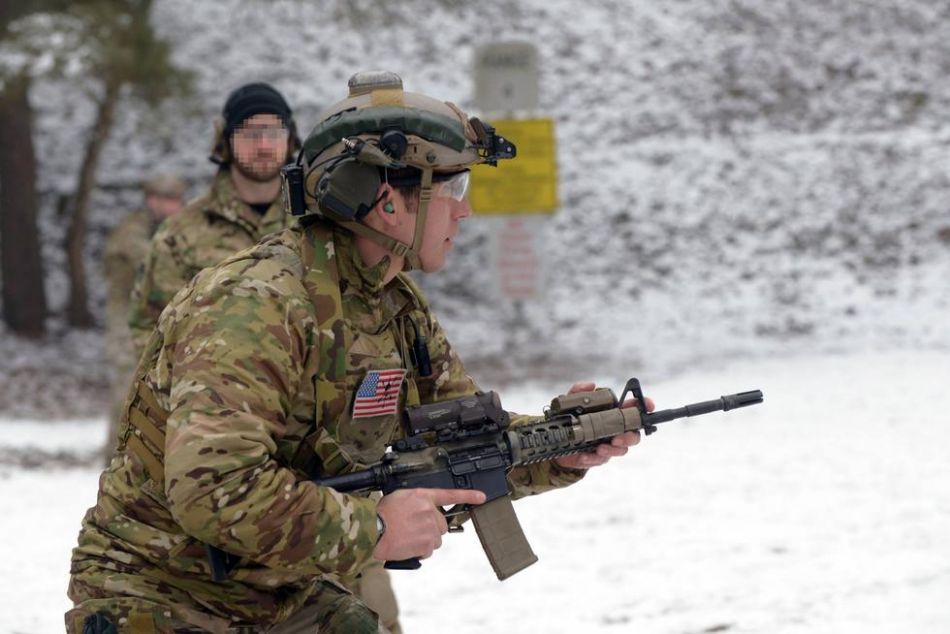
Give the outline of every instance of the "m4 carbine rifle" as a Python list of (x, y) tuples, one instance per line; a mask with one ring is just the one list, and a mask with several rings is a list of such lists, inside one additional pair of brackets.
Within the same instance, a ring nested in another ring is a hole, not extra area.
[[(619, 401), (611, 389), (603, 388), (563, 395), (552, 400), (543, 420), (513, 427), (495, 392), (480, 393), (454, 400), (408, 408), (403, 412), (407, 436), (395, 442), (379, 462), (363, 470), (314, 481), (318, 484), (344, 492), (379, 490), (386, 494), (405, 488), (479, 489), (486, 494), (486, 503), (476, 506), (460, 505), (447, 511), (447, 517), (469, 512), (483, 548), (498, 578), (502, 581), (537, 561), (514, 512), (508, 490), (507, 473), (513, 468), (590, 450), (624, 432), (642, 430), (648, 435), (655, 431), (657, 424), (681, 418), (763, 403), (763, 393), (757, 390), (723, 396), (718, 399), (691, 404), (680, 408), (647, 412), (639, 381), (633, 377), (627, 383)], [(418, 559), (387, 562), (386, 567), (392, 569), (416, 569), (421, 565)], [(637, 399), (637, 407), (620, 408), (628, 392)]]

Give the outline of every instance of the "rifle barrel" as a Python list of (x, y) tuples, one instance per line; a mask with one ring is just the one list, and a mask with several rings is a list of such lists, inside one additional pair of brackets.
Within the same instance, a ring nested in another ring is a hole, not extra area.
[(718, 399), (691, 404), (678, 408), (656, 411), (643, 416), (644, 426), (657, 424), (681, 418), (700, 415), (718, 411), (725, 411), (761, 403), (763, 402), (763, 393), (759, 389), (722, 396)]

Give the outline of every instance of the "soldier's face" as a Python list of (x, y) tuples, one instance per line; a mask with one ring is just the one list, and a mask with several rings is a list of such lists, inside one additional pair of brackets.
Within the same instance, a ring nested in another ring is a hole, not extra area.
[(280, 170), (285, 162), (288, 152), (289, 132), (279, 117), (273, 114), (257, 114), (247, 119), (236, 128), (231, 138), (231, 146), (234, 159), (233, 166), (248, 179), (259, 182), (267, 182), (279, 177)]
[(429, 204), (420, 255), (422, 270), (426, 272), (434, 272), (444, 267), (448, 253), (452, 249), (455, 237), (458, 233), (460, 222), (471, 215), (472, 211), (467, 196), (458, 201), (450, 196), (440, 195), (438, 183), (433, 190), (433, 197)]
[(183, 199), (179, 196), (167, 196), (152, 194), (146, 195), (146, 204), (156, 220), (163, 220), (176, 214), (183, 208)]

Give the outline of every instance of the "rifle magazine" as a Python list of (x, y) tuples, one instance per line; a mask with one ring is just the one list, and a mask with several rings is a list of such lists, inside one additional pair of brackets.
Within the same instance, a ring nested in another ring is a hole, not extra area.
[(502, 496), (471, 509), (471, 514), (475, 528), (484, 551), (499, 580), (504, 580), (538, 561), (526, 538), (514, 511), (511, 499), (507, 496)]

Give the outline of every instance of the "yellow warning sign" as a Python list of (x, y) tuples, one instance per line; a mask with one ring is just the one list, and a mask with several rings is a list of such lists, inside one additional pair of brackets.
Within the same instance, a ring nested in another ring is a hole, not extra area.
[(472, 169), (470, 199), (474, 214), (552, 214), (558, 209), (556, 149), (553, 118), (523, 120), (497, 120), (491, 122), (498, 134), (511, 140), (517, 147), (517, 156), (512, 160), (501, 160), (497, 167), (476, 166)]

